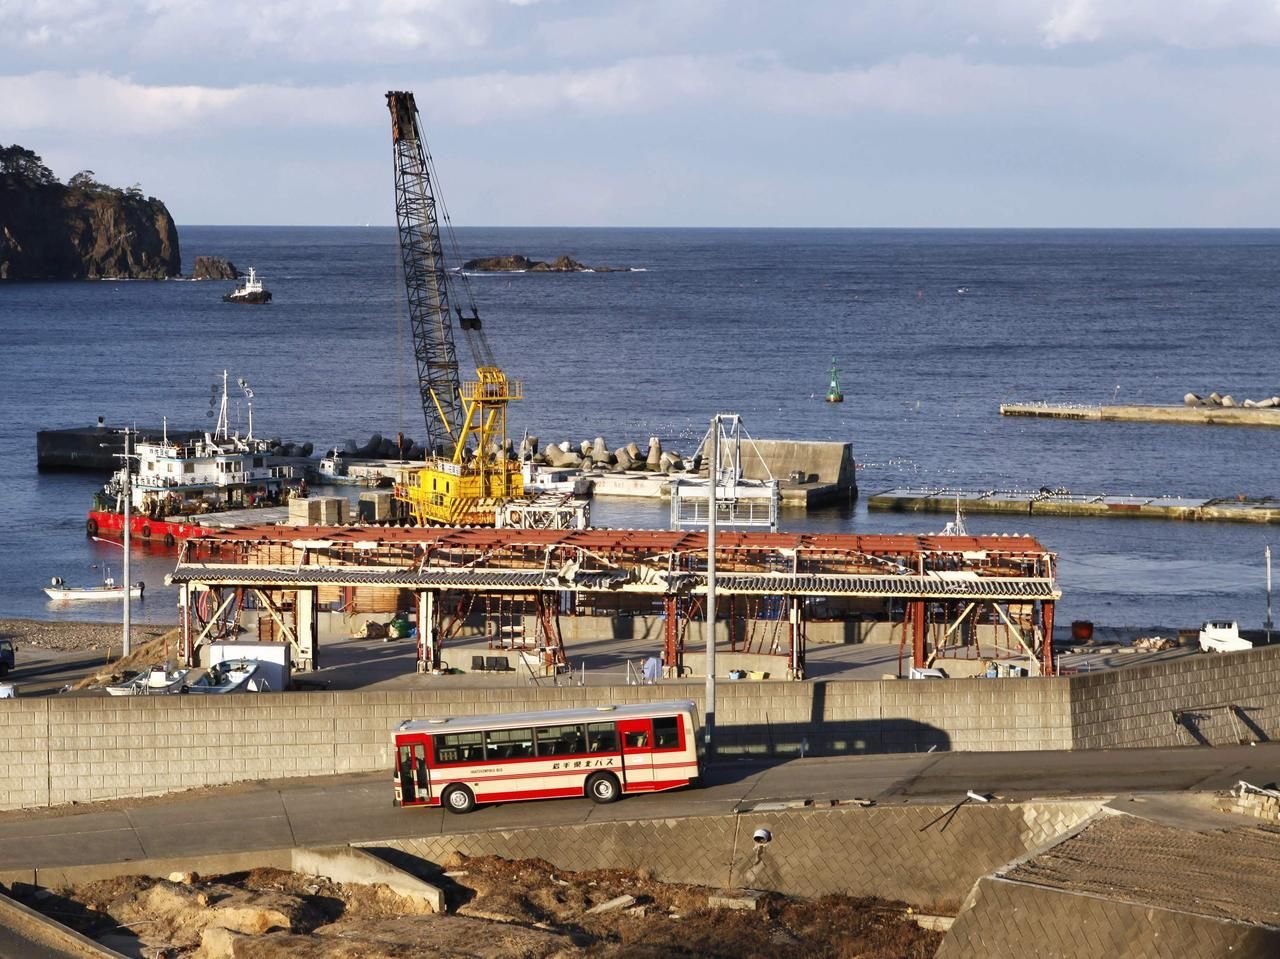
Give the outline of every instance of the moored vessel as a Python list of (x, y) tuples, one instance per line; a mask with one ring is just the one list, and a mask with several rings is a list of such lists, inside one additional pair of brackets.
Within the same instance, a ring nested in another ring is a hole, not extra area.
[[(113, 578), (108, 573), (100, 585), (76, 587), (67, 585), (61, 577), (54, 577), (49, 587), (44, 587), (44, 591), (52, 600), (81, 601), (123, 600), (126, 591), (124, 585), (116, 584)], [(128, 590), (129, 596), (133, 599), (141, 599), (146, 585), (141, 582), (130, 584)]]
[(243, 380), (237, 381), (248, 401), (248, 425), (245, 437), (229, 428), (227, 375), (224, 370), (221, 401), (215, 430), (194, 439), (170, 439), (165, 431), (159, 439), (138, 442), (130, 459), (136, 461), (136, 471), (125, 477), (132, 464), (122, 467), (95, 497), (85, 525), (89, 536), (122, 537), (125, 525), (124, 497), (128, 494), (130, 534), (144, 541), (172, 545), (179, 540), (212, 534), (217, 530), (200, 524), (197, 519), (228, 510), (250, 510), (281, 505), (304, 482), (299, 471), (281, 457), (273, 455), (271, 442), (253, 437), (252, 402), (253, 392)]

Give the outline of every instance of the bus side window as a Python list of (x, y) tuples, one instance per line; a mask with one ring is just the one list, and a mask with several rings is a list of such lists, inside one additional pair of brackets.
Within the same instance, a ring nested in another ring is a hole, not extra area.
[(529, 757), (533, 754), (533, 730), (530, 726), (521, 728), (489, 730), (485, 734), (488, 757), (501, 759)]
[(616, 727), (613, 722), (587, 724), (587, 744), (589, 753), (618, 752), (618, 740)]
[(680, 747), (679, 723), (678, 717), (661, 717), (653, 719), (652, 724), (654, 735), (654, 749), (676, 749)]
[(538, 755), (545, 757), (579, 754), (586, 752), (582, 725), (577, 724), (539, 727), (535, 729), (535, 735)]

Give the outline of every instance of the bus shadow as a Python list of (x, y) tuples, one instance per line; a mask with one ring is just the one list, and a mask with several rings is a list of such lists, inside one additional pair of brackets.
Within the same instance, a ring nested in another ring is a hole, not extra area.
[(717, 760), (766, 760), (826, 756), (867, 755), (946, 751), (951, 748), (950, 736), (944, 729), (910, 719), (891, 718), (887, 719), (838, 722), (773, 723), (769, 721), (752, 725), (716, 727), (713, 742)]

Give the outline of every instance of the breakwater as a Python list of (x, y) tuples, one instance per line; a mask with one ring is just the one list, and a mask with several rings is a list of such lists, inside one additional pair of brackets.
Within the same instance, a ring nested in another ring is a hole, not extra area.
[(952, 513), (958, 506), (963, 512), (1047, 516), (1145, 518), (1265, 524), (1280, 523), (1280, 497), (1246, 498), (1208, 498), (1165, 496), (1128, 496), (1080, 493), (1051, 489), (1034, 491), (1012, 490), (963, 490), (938, 488), (896, 488), (873, 495), (867, 499), (868, 509), (882, 511)]
[(999, 406), (1001, 416), (1014, 416), (1087, 421), (1148, 422), (1201, 425), (1223, 425), (1280, 427), (1280, 409), (1269, 407), (1219, 406), (1213, 405), (1195, 406), (1103, 405), (1099, 406), (1041, 403), (1006, 403)]

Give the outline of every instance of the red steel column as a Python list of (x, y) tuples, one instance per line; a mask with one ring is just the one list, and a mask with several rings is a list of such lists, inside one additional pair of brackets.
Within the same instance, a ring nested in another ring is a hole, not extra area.
[(1042, 653), (1042, 675), (1049, 676), (1055, 673), (1052, 644), (1055, 602), (1050, 600), (1041, 603), (1043, 640)]
[(675, 669), (675, 675), (679, 676), (682, 671), (683, 663), (682, 650), (678, 648), (678, 641), (679, 629), (678, 625), (679, 605), (676, 595), (663, 595), (665, 653), (664, 654), (664, 666)]
[(925, 605), (924, 599), (913, 600), (908, 603), (908, 617), (911, 623), (913, 655), (913, 665), (918, 668), (925, 668), (927, 660), (927, 655), (925, 646), (926, 628)]

